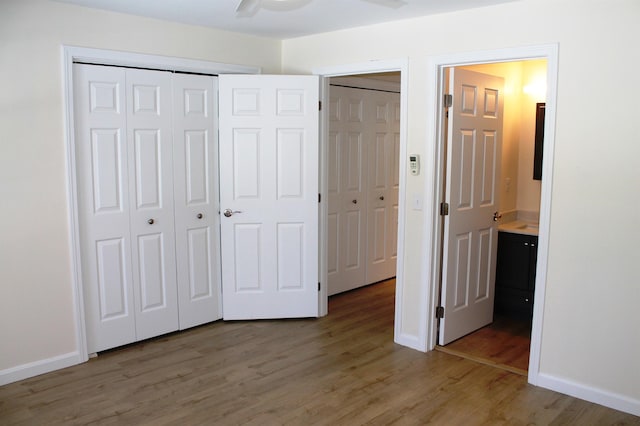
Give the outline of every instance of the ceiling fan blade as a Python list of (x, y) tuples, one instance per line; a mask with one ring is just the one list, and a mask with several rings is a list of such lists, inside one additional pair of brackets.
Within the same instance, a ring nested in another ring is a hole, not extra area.
[(405, 1), (401, 0), (362, 0), (365, 1), (382, 6), (393, 8), (399, 8), (406, 5), (407, 4)]
[(236, 8), (236, 16), (245, 18), (254, 16), (257, 12), (259, 8), (260, 4), (260, 0), (240, 0)]
[(253, 5), (257, 2), (254, 0), (240, 0), (236, 8), (237, 13), (246, 11), (247, 10)]

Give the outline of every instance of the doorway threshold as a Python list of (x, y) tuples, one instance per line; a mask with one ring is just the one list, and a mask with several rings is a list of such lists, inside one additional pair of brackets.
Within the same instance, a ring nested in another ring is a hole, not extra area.
[(481, 364), (486, 365), (507, 371), (516, 374), (526, 377), (529, 375), (527, 370), (511, 366), (492, 360), (489, 358), (473, 355), (457, 349), (452, 349), (445, 346), (436, 345), (435, 350), (452, 355), (456, 356), (476, 362)]

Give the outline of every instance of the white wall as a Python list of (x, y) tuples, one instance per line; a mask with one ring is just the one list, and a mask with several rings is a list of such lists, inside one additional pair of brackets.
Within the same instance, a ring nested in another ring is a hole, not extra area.
[(60, 357), (77, 351), (74, 329), (66, 184), (61, 44), (190, 58), (263, 67), (264, 72), (280, 72), (280, 42), (190, 26), (170, 23), (39, 0), (1, 0), (0, 5), (0, 128), (2, 132), (0, 147), (0, 192), (2, 199), (0, 216), (0, 374), (29, 363)]
[[(425, 123), (427, 89), (434, 83), (426, 81), (428, 56), (432, 55), (559, 42), (559, 76), (555, 153), (544, 153), (554, 157), (547, 292), (544, 307), (541, 365), (541, 373), (565, 384), (571, 384), (629, 402), (633, 410), (640, 412), (640, 311), (640, 282), (637, 264), (640, 258), (638, 216), (640, 209), (640, 166), (640, 132), (637, 127), (639, 90), (635, 81), (640, 62), (639, 38), (640, 3), (635, 0), (524, 0), (497, 6), (287, 40), (283, 44), (283, 67), (285, 72), (310, 72), (315, 68), (380, 59), (409, 57), (409, 84), (408, 151), (425, 154), (427, 134)], [(403, 333), (417, 334), (420, 291), (421, 269), (424, 261), (419, 236), (423, 234), (424, 214), (407, 206), (405, 245), (405, 277)], [(424, 191), (422, 180), (407, 177), (407, 194)]]

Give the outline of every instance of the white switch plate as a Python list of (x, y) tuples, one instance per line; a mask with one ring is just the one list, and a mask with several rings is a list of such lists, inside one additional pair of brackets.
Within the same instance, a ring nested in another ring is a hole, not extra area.
[(417, 193), (415, 193), (413, 194), (412, 203), (413, 209), (419, 211), (423, 209), (423, 201), (421, 195)]

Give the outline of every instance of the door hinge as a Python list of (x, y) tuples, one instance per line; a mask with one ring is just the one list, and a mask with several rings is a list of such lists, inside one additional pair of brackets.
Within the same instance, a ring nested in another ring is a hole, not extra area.
[(443, 216), (447, 216), (449, 213), (449, 204), (445, 202), (444, 202), (440, 204), (440, 215)]
[(444, 108), (448, 108), (452, 106), (453, 100), (453, 95), (449, 94), (445, 94), (443, 97), (443, 104)]
[(321, 195), (319, 192), (318, 197), (318, 203), (322, 202), (321, 201)]
[(318, 282), (318, 291), (322, 290), (321, 289), (321, 284), (322, 283)]
[(318, 101), (319, 109), (319, 111), (322, 111), (322, 101)]
[(444, 307), (442, 306), (438, 306), (436, 309), (436, 319), (442, 319), (444, 316)]

